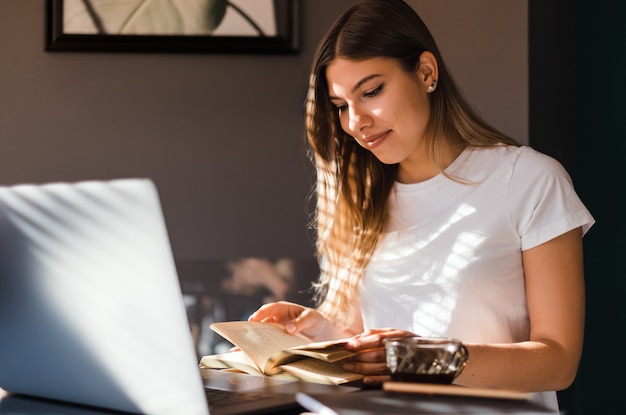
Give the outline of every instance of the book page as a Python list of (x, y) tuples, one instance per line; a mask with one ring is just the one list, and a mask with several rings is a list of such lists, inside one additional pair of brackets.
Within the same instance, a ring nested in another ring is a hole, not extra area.
[[(227, 340), (241, 349), (256, 365), (262, 371), (269, 374), (266, 369), (268, 361), (277, 362), (282, 362), (285, 360), (278, 357), (285, 354), (282, 350), (293, 347), (304, 345), (310, 343), (310, 339), (302, 335), (292, 335), (285, 332), (283, 325), (275, 323), (266, 323), (243, 321), (233, 321), (231, 322), (220, 322), (211, 324), (211, 328)], [(273, 367), (274, 363), (269, 366)]]
[(293, 375), (304, 381), (328, 384), (338, 385), (359, 380), (363, 378), (362, 374), (345, 371), (342, 367), (342, 363), (332, 363), (315, 359), (302, 359), (279, 366), (283, 371)]
[(311, 357), (329, 362), (335, 362), (354, 356), (356, 352), (345, 349), (345, 341), (338, 341), (338, 343), (332, 342), (324, 342), (324, 344), (320, 343), (310, 345), (299, 346), (286, 350), (286, 352)]
[(262, 373), (254, 362), (242, 351), (234, 351), (221, 354), (203, 356), (200, 361), (200, 367), (215, 369), (237, 369), (249, 374), (262, 375)]

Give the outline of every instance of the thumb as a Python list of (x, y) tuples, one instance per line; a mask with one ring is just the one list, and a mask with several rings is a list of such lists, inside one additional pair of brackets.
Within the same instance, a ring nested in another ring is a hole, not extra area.
[(285, 330), (291, 334), (301, 333), (310, 338), (314, 338), (320, 335), (324, 330), (326, 323), (326, 319), (316, 311), (311, 309), (307, 309), (298, 316), (298, 317), (285, 323)]

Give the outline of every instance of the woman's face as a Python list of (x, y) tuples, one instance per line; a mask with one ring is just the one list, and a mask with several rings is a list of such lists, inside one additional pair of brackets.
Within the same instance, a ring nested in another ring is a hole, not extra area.
[(354, 60), (343, 58), (336, 58), (327, 68), (326, 74), (331, 102), (337, 108), (342, 129), (351, 136), (364, 148), (369, 150), (384, 164), (400, 164), (400, 172), (408, 170), (432, 169), (426, 150), (424, 134), (430, 115), (430, 103), (426, 89), (430, 81), (427, 74), (421, 73), (424, 69), (406, 73), (397, 60), (389, 58), (373, 58), (365, 60)]

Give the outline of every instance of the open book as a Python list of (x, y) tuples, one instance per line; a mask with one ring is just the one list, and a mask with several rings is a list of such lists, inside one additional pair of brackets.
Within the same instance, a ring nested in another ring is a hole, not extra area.
[(356, 353), (345, 348), (346, 339), (323, 342), (313, 342), (308, 338), (300, 334), (293, 335), (286, 333), (283, 326), (279, 324), (242, 321), (212, 323), (210, 328), (240, 349), (221, 354), (203, 356), (200, 361), (200, 366), (205, 368), (238, 370), (250, 374), (274, 376), (294, 377), (304, 381), (331, 384), (357, 383), (362, 379), (362, 375), (342, 370), (343, 361)]

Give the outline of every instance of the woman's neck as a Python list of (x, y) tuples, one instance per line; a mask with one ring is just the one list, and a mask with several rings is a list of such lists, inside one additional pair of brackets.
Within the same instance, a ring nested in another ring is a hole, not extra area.
[[(400, 163), (398, 171), (397, 181), (406, 184), (419, 183), (430, 179), (441, 173), (440, 169), (432, 158), (426, 155), (423, 159), (418, 161), (414, 160), (406, 163)], [(465, 144), (452, 144), (445, 140), (439, 148), (442, 164), (441, 169), (446, 169), (462, 152), (466, 146)]]

